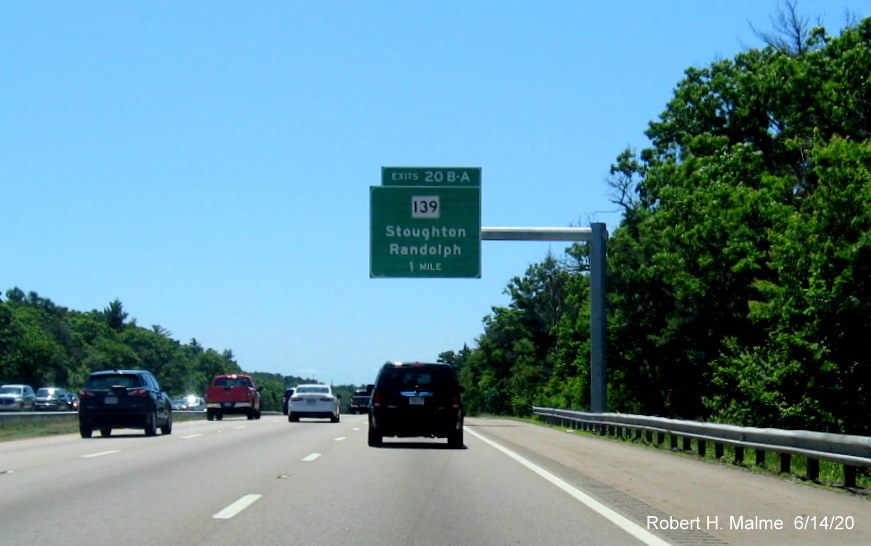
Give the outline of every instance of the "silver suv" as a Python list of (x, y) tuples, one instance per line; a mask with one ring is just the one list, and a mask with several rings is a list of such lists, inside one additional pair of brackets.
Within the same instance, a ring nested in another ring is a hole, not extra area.
[(32, 386), (20, 384), (7, 384), (0, 386), (0, 410), (10, 410), (15, 411), (34, 410), (35, 396)]

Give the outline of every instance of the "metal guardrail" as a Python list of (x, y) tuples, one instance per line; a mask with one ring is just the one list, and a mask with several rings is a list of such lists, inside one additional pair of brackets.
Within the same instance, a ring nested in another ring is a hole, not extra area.
[(735, 461), (743, 464), (745, 448), (755, 450), (755, 463), (760, 466), (764, 464), (765, 452), (780, 453), (780, 473), (789, 473), (793, 454), (807, 459), (807, 478), (813, 482), (819, 479), (819, 461), (824, 460), (843, 465), (843, 486), (856, 487), (856, 472), (858, 468), (871, 466), (871, 437), (803, 431), (748, 427), (615, 413), (596, 413), (538, 407), (533, 407), (533, 413), (549, 423), (592, 431), (609, 436), (625, 436), (626, 431), (632, 431), (637, 439), (646, 434), (648, 441), (657, 445), (663, 445), (667, 434), (671, 449), (691, 450), (691, 440), (696, 440), (698, 455), (705, 456), (708, 442), (714, 445), (714, 453), (717, 458), (723, 457), (723, 445), (729, 445), (735, 447)]
[[(7, 425), (19, 423), (28, 423), (32, 424), (45, 423), (54, 423), (75, 422), (78, 418), (78, 411), (30, 411), (16, 412), (2, 411), (0, 414), (0, 427)], [(191, 420), (206, 419), (206, 411), (201, 411), (173, 410), (173, 417), (182, 420)]]

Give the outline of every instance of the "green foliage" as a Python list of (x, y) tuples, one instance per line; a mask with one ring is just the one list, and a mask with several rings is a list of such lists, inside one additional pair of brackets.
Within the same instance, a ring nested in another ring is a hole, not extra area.
[[(608, 397), (611, 410), (760, 425), (871, 434), (866, 417), (869, 386), (868, 360), (864, 353), (871, 324), (871, 77), (871, 18), (834, 37), (807, 27), (793, 11), (784, 21), (785, 40), (764, 35), (768, 46), (686, 71), (665, 111), (646, 131), (652, 146), (637, 153), (629, 149), (618, 155), (608, 183), (625, 216), (608, 243)], [(589, 403), (589, 295), (584, 251), (578, 246), (569, 254), (576, 262), (559, 262), (550, 256), (510, 283), (506, 291), (512, 299), (508, 308), (494, 308), (475, 347), (463, 359), (462, 377), (469, 411), (525, 415), (533, 403), (585, 409)]]
[[(214, 375), (225, 373), (244, 373), (230, 350), (219, 351), (203, 347), (195, 338), (185, 345), (171, 338), (168, 330), (159, 326), (146, 329), (127, 321), (128, 316), (119, 300), (112, 301), (103, 311), (78, 312), (61, 307), (33, 292), (25, 293), (17, 287), (7, 290), (6, 301), (0, 300), (0, 383), (25, 383), (37, 387), (52, 385), (75, 391), (83, 385), (92, 370), (129, 368), (150, 370), (174, 396), (203, 393)], [(314, 380), (273, 374), (254, 373), (255, 382), (263, 388), (263, 410), (280, 411), (284, 387)]]

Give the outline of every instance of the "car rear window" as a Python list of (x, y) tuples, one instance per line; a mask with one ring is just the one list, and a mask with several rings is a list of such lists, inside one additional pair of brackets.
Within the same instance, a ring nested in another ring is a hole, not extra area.
[(413, 367), (406, 367), (386, 368), (383, 372), (385, 375), (383, 379), (383, 384), (387, 389), (396, 390), (413, 387), (424, 387), (434, 385), (438, 387), (452, 388), (457, 384), (454, 376), (449, 369), (442, 367), (425, 367), (415, 366)]
[(219, 387), (250, 387), (251, 385), (250, 379), (246, 378), (235, 378), (223, 377), (215, 380), (214, 386)]
[(296, 394), (313, 393), (329, 393), (329, 387), (300, 387), (296, 390)]
[(143, 386), (143, 381), (141, 376), (133, 374), (114, 374), (110, 375), (105, 375), (93, 376), (88, 379), (85, 385), (85, 389), (110, 389), (115, 386), (127, 388), (133, 388)]

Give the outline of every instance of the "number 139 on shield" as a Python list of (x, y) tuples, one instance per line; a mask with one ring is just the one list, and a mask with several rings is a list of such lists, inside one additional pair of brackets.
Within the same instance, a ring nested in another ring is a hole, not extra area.
[(411, 213), (412, 218), (421, 218), (436, 219), (440, 217), (440, 199), (438, 195), (432, 196), (411, 196)]

